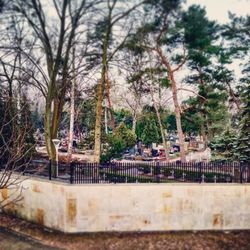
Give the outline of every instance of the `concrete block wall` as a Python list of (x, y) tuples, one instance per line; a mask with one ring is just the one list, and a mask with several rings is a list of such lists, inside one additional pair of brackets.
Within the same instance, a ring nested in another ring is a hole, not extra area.
[[(93, 232), (116, 231), (154, 231), (177, 230), (223, 230), (250, 229), (250, 185), (246, 184), (188, 184), (184, 183), (176, 184), (107, 184), (73, 185), (37, 179), (28, 179), (23, 181), (22, 201), (18, 205), (10, 204), (8, 210), (20, 217), (43, 225), (47, 227), (67, 232)], [(9, 190), (4, 190), (1, 197), (8, 196)]]

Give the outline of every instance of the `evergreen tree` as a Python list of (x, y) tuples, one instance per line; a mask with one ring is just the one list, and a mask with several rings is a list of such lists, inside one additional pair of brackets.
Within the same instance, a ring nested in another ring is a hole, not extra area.
[(155, 120), (151, 119), (147, 119), (146, 122), (145, 127), (142, 134), (142, 142), (147, 145), (151, 145), (153, 143), (158, 143), (160, 142), (160, 138), (159, 129), (156, 124)]
[[(156, 124), (157, 128), (158, 134), (161, 135), (160, 127), (158, 125), (157, 116), (154, 107), (149, 105), (145, 105), (143, 108), (139, 118), (138, 119), (136, 126), (136, 132), (137, 138), (142, 139), (142, 135), (147, 125), (149, 120), (154, 122)], [(167, 112), (162, 109), (161, 108), (160, 113), (162, 120), (166, 120), (167, 116)], [(163, 128), (167, 128), (168, 125), (166, 121)], [(159, 142), (162, 142), (162, 139), (160, 135)]]
[(115, 118), (115, 123), (118, 124), (123, 123), (121, 122), (125, 123), (126, 127), (130, 129), (132, 128), (133, 116), (131, 112), (129, 110), (125, 109), (121, 108), (123, 109), (115, 110), (114, 114)]
[(207, 19), (205, 9), (193, 4), (183, 15), (183, 25), (185, 28), (185, 35), (188, 51), (188, 63), (189, 67), (192, 72), (186, 79), (187, 82), (198, 87), (198, 92), (196, 96), (189, 99), (185, 104), (185, 108), (184, 119), (188, 119), (194, 121), (194, 125), (199, 128), (199, 133), (201, 134), (206, 145), (212, 140), (215, 135), (221, 133), (224, 129), (224, 124), (227, 119), (228, 121), (228, 115), (226, 103), (228, 98), (225, 88), (219, 84), (214, 79), (216, 69), (213, 62), (221, 48), (220, 46), (215, 45), (218, 38), (219, 27), (216, 23)]
[(238, 92), (241, 98), (241, 110), (239, 118), (239, 135), (236, 144), (236, 156), (238, 160), (241, 160), (250, 163), (250, 62), (249, 58), (250, 56), (250, 35), (249, 31), (250, 27), (250, 16), (242, 17), (238, 17), (230, 12), (229, 17), (231, 21), (225, 28), (223, 35), (226, 39), (229, 44), (229, 49), (231, 58), (238, 58), (242, 60), (244, 67), (242, 71), (243, 76), (238, 87)]
[(106, 135), (106, 143), (107, 148), (103, 151), (101, 158), (101, 162), (108, 162), (112, 159), (116, 158), (120, 158), (125, 151), (130, 148), (134, 146), (136, 142), (136, 136), (131, 130), (126, 127), (125, 123), (122, 122), (116, 129), (114, 134), (110, 134)]
[(214, 137), (210, 145), (212, 152), (212, 159), (215, 160), (232, 161), (236, 159), (235, 156), (235, 143), (237, 140), (237, 135), (235, 131), (230, 129), (227, 129), (221, 134)]
[(126, 148), (133, 147), (135, 145), (136, 141), (136, 135), (131, 131), (133, 130), (128, 129), (124, 122), (121, 122), (119, 126), (117, 127), (115, 131), (115, 135), (122, 139), (125, 142)]
[(241, 100), (243, 104), (242, 109), (240, 121), (240, 130), (236, 146), (237, 146), (236, 153), (237, 158), (248, 163), (250, 163), (250, 81), (247, 82), (242, 88), (241, 96)]

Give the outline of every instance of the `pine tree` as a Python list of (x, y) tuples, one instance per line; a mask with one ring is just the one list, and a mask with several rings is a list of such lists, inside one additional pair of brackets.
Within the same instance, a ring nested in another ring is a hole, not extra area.
[(237, 140), (237, 135), (235, 131), (229, 128), (222, 133), (222, 134), (215, 136), (213, 140), (210, 145), (210, 146), (212, 150), (212, 159), (215, 160), (231, 161), (235, 160), (235, 143)]
[(149, 145), (153, 143), (159, 143), (160, 141), (159, 129), (157, 127), (155, 120), (151, 119), (147, 119), (146, 122), (146, 124), (142, 134), (142, 140), (144, 144)]
[(126, 148), (133, 147), (135, 145), (136, 141), (136, 135), (131, 131), (133, 130), (128, 129), (124, 122), (121, 122), (119, 126), (117, 127), (115, 131), (115, 135), (119, 137), (125, 142)]
[(218, 56), (218, 52), (222, 49), (221, 46), (216, 45), (218, 38), (219, 26), (213, 21), (211, 21), (207, 18), (205, 9), (196, 5), (194, 5), (189, 8), (187, 12), (183, 14), (183, 25), (185, 28), (185, 35), (188, 51), (188, 65), (192, 73), (185, 79), (187, 83), (197, 86), (197, 95), (189, 99), (186, 103), (185, 113), (184, 113), (183, 117), (192, 120), (195, 127), (198, 127), (199, 132), (202, 136), (206, 146), (212, 140), (214, 136), (221, 133), (224, 129), (225, 120), (228, 120), (228, 114), (226, 105), (227, 103), (228, 95), (225, 87), (218, 83), (218, 82), (215, 78), (216, 69), (214, 61)]
[(248, 163), (250, 162), (250, 65), (249, 61), (250, 51), (250, 35), (249, 31), (250, 27), (250, 16), (248, 15), (244, 17), (242, 16), (239, 17), (229, 12), (230, 23), (224, 26), (223, 37), (229, 45), (228, 48), (228, 54), (231, 59), (240, 59), (243, 63), (242, 77), (239, 82), (240, 84), (238, 87), (238, 93), (240, 96), (241, 102), (239, 102), (240, 109), (239, 118), (239, 134), (237, 140), (235, 144), (236, 149), (235, 156), (238, 160), (244, 161)]
[(238, 159), (245, 162), (250, 163), (250, 81), (248, 81), (242, 88), (241, 96), (241, 100), (243, 104), (242, 109), (240, 121), (240, 130), (238, 138), (236, 145), (237, 147), (236, 151), (236, 155)]

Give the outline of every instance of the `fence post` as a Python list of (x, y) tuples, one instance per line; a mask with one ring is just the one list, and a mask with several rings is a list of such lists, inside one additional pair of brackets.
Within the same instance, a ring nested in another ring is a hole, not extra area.
[(70, 184), (73, 184), (74, 180), (74, 165), (72, 161), (70, 164)]
[(51, 180), (52, 174), (51, 168), (52, 166), (51, 167), (52, 163), (50, 158), (49, 160), (49, 170), (48, 168), (49, 172), (49, 180)]
[(116, 162), (112, 162), (111, 165), (112, 163), (112, 167), (114, 167), (114, 175), (115, 173), (114, 182), (116, 185), (117, 181), (117, 174), (116, 176), (117, 172), (116, 167)]
[(157, 161), (156, 168), (156, 179), (157, 183), (160, 183), (160, 163), (161, 162)]
[(244, 165), (244, 161), (240, 161), (240, 183), (243, 183), (243, 179)]
[(200, 162), (198, 163), (199, 169), (199, 183), (203, 182), (202, 181), (202, 162)]

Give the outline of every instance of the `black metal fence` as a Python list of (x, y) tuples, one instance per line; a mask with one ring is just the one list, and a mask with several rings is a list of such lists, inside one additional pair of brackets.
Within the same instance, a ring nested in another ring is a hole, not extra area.
[(205, 182), (210, 183), (243, 183), (250, 182), (250, 166), (246, 164), (232, 163), (185, 163), (175, 162), (171, 163), (159, 162), (148, 163), (116, 162), (114, 163), (106, 164), (86, 163), (82, 164), (76, 163), (71, 163), (69, 171), (69, 180), (71, 184), (90, 183), (160, 183), (183, 182), (192, 182), (201, 183)]

